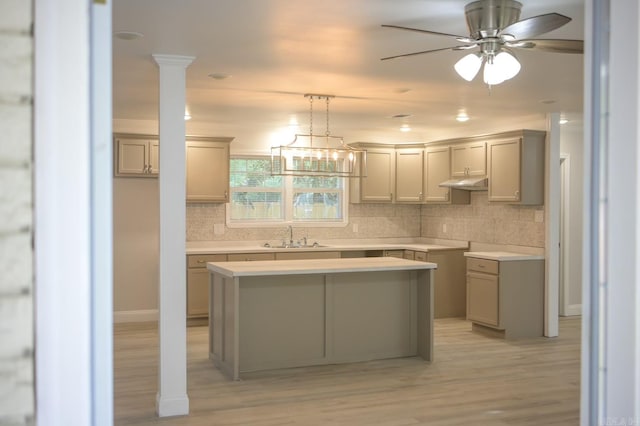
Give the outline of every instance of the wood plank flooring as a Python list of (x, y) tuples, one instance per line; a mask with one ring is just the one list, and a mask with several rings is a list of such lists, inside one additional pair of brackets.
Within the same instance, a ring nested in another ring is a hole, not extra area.
[(155, 397), (157, 390), (157, 326), (153, 324), (120, 324), (115, 326), (114, 351), (115, 425), (250, 425), (263, 426), (286, 425), (371, 425), (390, 426), (415, 425), (577, 425), (579, 421), (580, 317), (560, 318), (560, 337), (506, 341), (471, 332), (471, 323), (461, 319), (439, 319), (435, 321), (435, 360), (431, 365), (417, 358), (394, 359), (353, 364), (309, 367), (246, 374), (243, 381), (231, 382), (221, 375), (207, 358), (207, 326), (188, 327), (188, 394), (190, 401), (190, 416), (159, 419), (155, 413)]

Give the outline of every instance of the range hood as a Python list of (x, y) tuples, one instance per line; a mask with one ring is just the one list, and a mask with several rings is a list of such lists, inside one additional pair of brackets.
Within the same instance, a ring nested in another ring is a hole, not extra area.
[(488, 190), (488, 177), (465, 177), (463, 178), (455, 179), (451, 179), (443, 182), (439, 184), (440, 187), (444, 187), (472, 191), (484, 191)]

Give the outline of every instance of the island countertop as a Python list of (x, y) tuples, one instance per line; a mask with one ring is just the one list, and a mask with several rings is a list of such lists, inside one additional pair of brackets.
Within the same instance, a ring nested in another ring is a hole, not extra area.
[(277, 275), (322, 274), (342, 272), (396, 271), (407, 270), (420, 270), (437, 269), (437, 265), (433, 263), (409, 260), (391, 257), (371, 257), (367, 258), (310, 259), (306, 260), (253, 261), (249, 262), (244, 261), (234, 262), (207, 262), (207, 267), (210, 272), (218, 273), (224, 276), (229, 277)]

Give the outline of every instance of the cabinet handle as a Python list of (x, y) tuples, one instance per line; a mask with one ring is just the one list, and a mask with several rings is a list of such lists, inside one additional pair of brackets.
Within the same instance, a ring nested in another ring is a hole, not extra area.
[(519, 192), (517, 189), (514, 193), (515, 196), (518, 197), (519, 197)]
[(226, 189), (224, 192), (224, 198), (227, 199), (228, 197), (228, 192)]
[(197, 263), (202, 264), (206, 262), (203, 260), (197, 260)]
[(450, 190), (446, 190), (446, 193), (444, 195), (445, 200), (447, 201), (449, 200)]
[(153, 168), (152, 170), (152, 166), (150, 164), (148, 167), (148, 173), (150, 173), (151, 175)]

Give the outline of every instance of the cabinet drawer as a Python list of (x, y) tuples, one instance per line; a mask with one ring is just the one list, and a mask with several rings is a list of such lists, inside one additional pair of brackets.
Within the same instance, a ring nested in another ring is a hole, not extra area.
[(226, 255), (222, 254), (206, 254), (202, 255), (187, 255), (188, 263), (188, 268), (206, 268), (206, 263), (208, 262), (227, 261)]
[(404, 250), (385, 250), (382, 256), (389, 257), (404, 258)]
[(484, 259), (472, 258), (467, 258), (467, 271), (475, 271), (487, 273), (492, 274), (499, 274), (499, 262), (497, 261)]
[(414, 252), (414, 260), (418, 261), (427, 262), (427, 253), (425, 252), (421, 252), (418, 251)]
[(247, 261), (268, 260), (275, 260), (275, 256), (274, 253), (234, 253), (227, 256), (229, 261)]
[(415, 259), (415, 252), (411, 250), (405, 250), (404, 253), (403, 257), (404, 259), (413, 260)]

